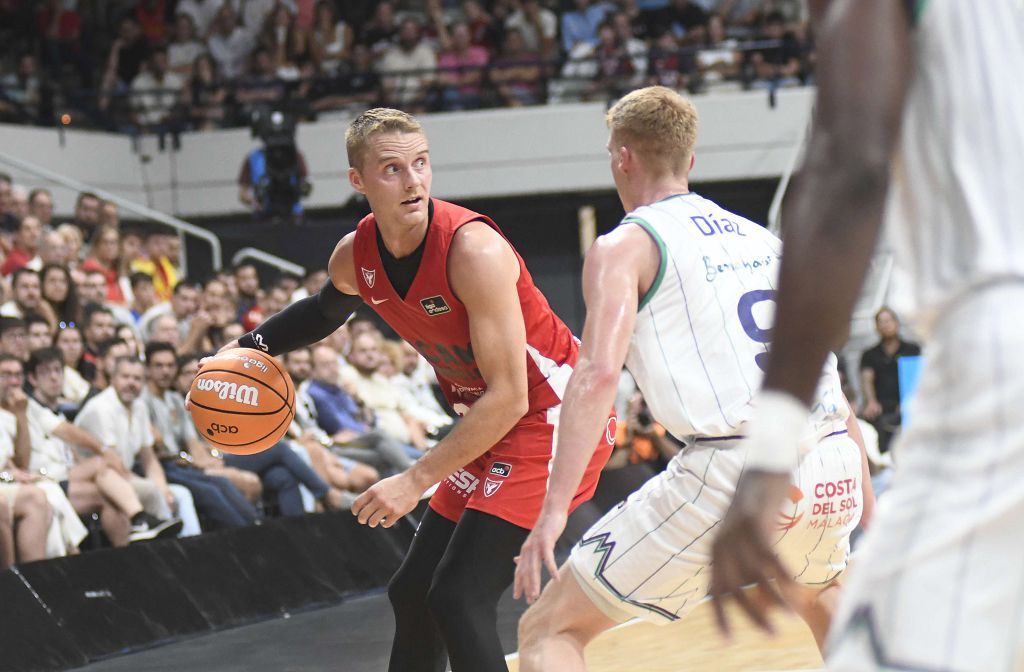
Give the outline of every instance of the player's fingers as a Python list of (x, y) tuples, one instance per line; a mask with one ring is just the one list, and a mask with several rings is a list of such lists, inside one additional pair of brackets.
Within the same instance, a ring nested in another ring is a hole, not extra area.
[(352, 514), (358, 516), (360, 512), (366, 505), (372, 496), (371, 492), (367, 491), (357, 497), (353, 502), (351, 508)]
[(544, 561), (552, 580), (557, 581), (559, 575), (558, 570), (558, 566), (553, 551), (553, 547), (547, 546), (544, 550)]
[(358, 513), (357, 518), (360, 524), (366, 524), (372, 515), (380, 508), (380, 504), (374, 499), (366, 503)]
[(774, 630), (767, 616), (765, 608), (760, 604), (754, 600), (743, 590), (740, 589), (731, 594), (740, 607), (757, 626), (769, 634), (774, 634)]
[(375, 528), (384, 519), (389, 516), (390, 512), (386, 507), (382, 507), (374, 511), (367, 520), (367, 525), (371, 528)]
[(732, 636), (730, 624), (725, 612), (725, 601), (727, 598), (728, 593), (712, 593), (712, 604), (714, 611), (715, 619), (718, 629), (725, 639), (731, 640)]

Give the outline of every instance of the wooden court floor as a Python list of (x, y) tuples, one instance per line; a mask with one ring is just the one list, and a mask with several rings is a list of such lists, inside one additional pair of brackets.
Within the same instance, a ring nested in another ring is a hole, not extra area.
[[(704, 602), (688, 616), (671, 625), (659, 626), (637, 622), (625, 625), (603, 634), (586, 649), (588, 672), (787, 672), (799, 670), (821, 670), (823, 663), (810, 631), (798, 617), (779, 614), (773, 620), (777, 632), (774, 638), (759, 632), (733, 610), (733, 642), (726, 642), (717, 631), (710, 602)], [(513, 654), (509, 661), (510, 672), (518, 672), (518, 662)]]

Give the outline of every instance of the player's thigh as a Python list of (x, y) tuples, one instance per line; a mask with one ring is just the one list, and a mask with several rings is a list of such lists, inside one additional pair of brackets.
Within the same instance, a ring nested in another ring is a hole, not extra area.
[(590, 528), (573, 550), (568, 562), (584, 590), (609, 617), (619, 620), (634, 617), (660, 624), (677, 620), (699, 603), (707, 594), (713, 533), (727, 510), (743, 460), (743, 455), (731, 450), (701, 449), (688, 456), (677, 457), (664, 472), (654, 477)]
[(549, 581), (537, 602), (524, 613), (519, 624), (519, 638), (520, 648), (533, 646), (546, 637), (570, 635), (584, 646), (601, 633), (615, 626), (619, 622), (606, 615), (583, 590), (574, 573), (566, 564), (559, 569), (557, 580)]
[(774, 549), (798, 583), (825, 586), (846, 569), (850, 551), (849, 536), (859, 523), (863, 508), (862, 469), (859, 447), (846, 434), (825, 438), (802, 459), (800, 466), (794, 474), (789, 496), (782, 506), (776, 526)]

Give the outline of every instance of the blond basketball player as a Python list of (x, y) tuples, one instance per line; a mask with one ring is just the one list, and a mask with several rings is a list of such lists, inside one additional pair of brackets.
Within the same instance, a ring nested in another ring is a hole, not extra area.
[[(901, 445), (896, 477), (879, 510), (831, 633), (827, 668), (838, 671), (897, 670), (988, 672), (1024, 670), (1024, 486), (1024, 417), (1020, 406), (1024, 388), (1024, 333), (1020, 326), (1024, 295), (1024, 6), (1021, 0), (834, 0), (819, 30), (817, 115), (803, 174), (785, 212), (786, 253), (780, 280), (777, 327), (748, 451), (752, 457), (715, 545), (713, 593), (721, 597), (735, 595), (743, 584), (789, 578), (760, 562), (772, 540), (769, 510), (784, 498), (796, 443), (796, 428), (806, 419), (823, 357), (842, 339), (885, 213), (897, 264), (908, 272), (912, 301), (899, 312), (912, 315), (925, 337), (923, 373)], [(763, 622), (764, 607), (748, 603), (746, 609)]]
[[(580, 361), (568, 384), (548, 490), (538, 523), (524, 544), (516, 572), (516, 593), (533, 602), (538, 596), (542, 564), (556, 576), (520, 622), (520, 658), (523, 671), (583, 671), (583, 647), (600, 632), (634, 617), (665, 624), (681, 618), (707, 595), (712, 537), (727, 509), (745, 462), (742, 444), (771, 331), (780, 241), (763, 228), (688, 190), (698, 119), (692, 104), (668, 88), (651, 87), (628, 94), (608, 112), (610, 167), (627, 216), (614, 231), (600, 238), (588, 254), (583, 272), (587, 315)], [(867, 481), (862, 450), (849, 434), (848, 405), (841, 392), (834, 356), (820, 370), (815, 412), (803, 426), (802, 459), (792, 470), (793, 485), (786, 507), (774, 506), (772, 560), (803, 588), (792, 591), (793, 603), (820, 639), (827, 630), (835, 580), (846, 568), (850, 534), (861, 518)], [(605, 424), (623, 362), (630, 369), (655, 418), (688, 446), (664, 470), (588, 530), (560, 571), (555, 568), (552, 547), (565, 526), (567, 510)]]

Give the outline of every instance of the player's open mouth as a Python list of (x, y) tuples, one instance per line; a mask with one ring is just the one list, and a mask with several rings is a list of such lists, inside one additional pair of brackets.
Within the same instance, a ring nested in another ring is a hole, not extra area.
[(404, 205), (418, 205), (422, 201), (422, 197), (418, 196), (401, 202)]

